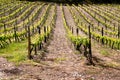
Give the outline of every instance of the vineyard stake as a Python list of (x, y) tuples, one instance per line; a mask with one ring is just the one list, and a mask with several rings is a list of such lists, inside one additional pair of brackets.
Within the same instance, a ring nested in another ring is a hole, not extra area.
[[(103, 37), (104, 35), (104, 30), (102, 26), (102, 32), (101, 30), (102, 36)], [(103, 38), (102, 39), (102, 44), (104, 44)]]
[[(44, 32), (46, 35), (47, 30), (46, 32), (46, 26), (44, 26)], [(45, 38), (44, 42), (46, 43), (47, 42), (47, 38), (45, 34)]]
[(32, 24), (33, 27), (32, 34), (34, 34), (34, 24)]
[(91, 41), (91, 36), (90, 25), (88, 26), (89, 38), (89, 60), (90, 64), (93, 64), (92, 58), (92, 54)]
[(24, 24), (25, 24), (23, 20), (23, 29), (24, 28), (26, 32), (25, 36), (27, 39), (27, 28)]
[[(37, 26), (38, 32), (40, 36), (41, 32), (40, 26)], [(39, 43), (38, 49), (40, 50), (42, 46), (41, 47), (41, 43)]]
[(28, 59), (32, 59), (31, 52), (31, 44), (30, 31), (30, 27), (28, 26), (27, 25), (28, 29)]
[(14, 33), (15, 43), (17, 40), (16, 28), (14, 24)]
[(6, 35), (6, 26), (4, 22), (4, 32)]
[(40, 35), (41, 33), (41, 31), (39, 26), (37, 26), (38, 32)]
[(78, 27), (76, 30), (77, 36), (78, 36), (79, 31)]
[(37, 48), (35, 44), (35, 55), (37, 55)]

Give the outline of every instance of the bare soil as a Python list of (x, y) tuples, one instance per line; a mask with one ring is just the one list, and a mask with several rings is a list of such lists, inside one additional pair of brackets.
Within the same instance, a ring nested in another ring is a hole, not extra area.
[[(116, 62), (116, 64), (118, 64), (120, 63), (119, 58), (120, 57), (119, 53), (120, 53), (119, 51), (110, 49), (106, 47), (101, 46), (103, 45), (98, 46), (98, 43), (96, 46), (96, 42), (94, 42), (92, 43), (93, 49), (93, 57), (94, 63), (97, 65), (93, 66), (89, 66), (85, 64), (86, 59), (85, 59), (83, 55), (75, 51), (73, 45), (72, 47), (71, 43), (66, 36), (67, 33), (66, 32), (63, 24), (62, 17), (62, 11), (60, 8), (60, 6), (57, 6), (57, 15), (56, 26), (54, 30), (53, 38), (50, 43), (48, 47), (47, 46), (47, 51), (45, 56), (43, 60), (41, 60), (41, 62), (37, 64), (34, 64), (24, 63), (18, 66), (15, 66), (14, 63), (9, 62), (4, 58), (1, 57), (0, 60), (0, 80), (4, 79), (5, 80), (120, 80), (120, 66), (114, 64), (110, 65), (107, 63)], [(108, 49), (111, 54), (115, 53), (114, 58), (110, 56), (112, 55), (104, 56), (100, 54), (100, 50), (105, 48)], [(71, 25), (74, 25), (74, 23), (75, 22), (71, 21)], [(68, 14), (68, 11), (67, 12)]]

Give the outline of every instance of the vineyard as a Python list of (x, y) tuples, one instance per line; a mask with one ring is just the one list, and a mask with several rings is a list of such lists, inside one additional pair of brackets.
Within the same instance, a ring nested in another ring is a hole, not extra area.
[(34, 1), (35, 2), (23, 1), (19, 1), (5, 0), (7, 1), (0, 0), (0, 65), (0, 80), (17, 80), (15, 79), (22, 80), (120, 80), (120, 5), (116, 4), (77, 4), (79, 5), (74, 4), (46, 2)]

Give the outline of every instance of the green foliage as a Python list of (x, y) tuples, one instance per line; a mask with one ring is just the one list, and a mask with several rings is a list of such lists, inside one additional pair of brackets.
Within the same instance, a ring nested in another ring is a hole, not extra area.
[(109, 56), (109, 52), (107, 50), (103, 49), (99, 51), (101, 52), (100, 53), (105, 56)]
[(71, 31), (70, 31), (65, 18), (63, 9), (62, 8), (61, 6), (62, 11), (62, 15), (64, 24), (64, 26), (66, 29), (68, 38), (72, 41), (76, 48), (81, 47), (81, 45), (88, 47), (89, 43), (89, 39), (85, 37), (86, 38), (79, 36), (77, 36), (73, 35)]
[[(40, 44), (44, 41), (45, 37), (46, 37), (51, 33), (51, 29), (52, 27), (53, 26), (48, 26), (48, 29), (46, 33), (38, 34), (37, 33), (33, 39), (32, 37), (32, 42), (31, 40), (32, 44), (34, 44), (36, 47), (39, 43)], [(41, 18), (37, 25), (36, 26), (36, 27), (40, 24), (42, 24), (40, 23), (44, 24), (47, 18), (49, 10), (50, 10), (51, 5), (49, 5), (46, 10), (45, 14), (44, 14), (42, 18), (41, 16)], [(52, 21), (54, 21), (54, 19), (55, 13), (53, 17), (52, 16)], [(51, 24), (50, 25), (53, 23), (51, 21)], [(43, 28), (45, 27), (40, 27)], [(43, 25), (41, 25), (41, 26), (42, 26)]]
[(12, 43), (5, 48), (1, 49), (0, 50), (0, 56), (7, 58), (8, 60), (16, 63), (17, 64), (18, 64), (26, 60), (27, 58), (27, 48), (26, 50), (27, 46), (27, 42), (25, 41), (17, 43)]
[[(94, 39), (100, 42), (102, 41), (107, 45), (114, 49), (120, 49), (120, 39), (110, 37), (106, 36), (102, 36), (102, 35), (95, 32), (91, 32), (92, 35)], [(90, 24), (91, 24), (91, 22), (84, 14), (80, 12), (78, 8), (74, 5), (73, 5), (75, 8), (82, 16), (86, 21), (87, 22)], [(78, 24), (79, 28), (84, 32), (87, 34), (88, 34), (88, 32), (86, 28), (84, 28), (88, 26), (82, 26)], [(90, 14), (92, 13), (88, 12), (88, 9), (83, 9)], [(108, 31), (105, 32), (110, 33)], [(113, 32), (112, 34), (114, 34)], [(81, 7), (82, 7), (82, 6), (81, 5)], [(85, 8), (85, 7), (84, 6), (84, 8)], [(94, 17), (94, 16), (93, 15), (93, 17)], [(102, 23), (102, 22), (101, 21), (101, 23)], [(98, 27), (98, 26), (97, 25), (97, 27)], [(116, 32), (116, 34), (117, 34), (117, 33)]]

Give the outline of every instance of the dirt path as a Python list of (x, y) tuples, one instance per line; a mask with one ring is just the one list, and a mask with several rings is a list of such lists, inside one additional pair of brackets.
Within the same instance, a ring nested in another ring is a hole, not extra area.
[[(24, 77), (25, 79), (31, 77), (32, 74), (33, 77), (31, 78), (35, 78), (45, 80), (75, 80), (76, 78), (74, 74), (77, 73), (77, 68), (74, 66), (81, 66), (78, 64), (76, 65), (76, 62), (79, 61), (80, 58), (75, 55), (73, 50), (70, 46), (70, 43), (67, 37), (66, 38), (66, 33), (65, 29), (63, 25), (62, 16), (62, 9), (61, 11), (60, 6), (57, 6), (57, 15), (56, 26), (54, 30), (53, 39), (50, 43), (50, 44), (47, 48), (48, 53), (46, 53), (46, 56), (45, 56), (43, 61), (40, 62), (45, 65), (41, 65), (38, 67), (34, 66), (31, 71), (28, 71), (30, 67), (25, 68), (23, 65), (22, 68), (24, 67), (25, 72), (29, 74), (24, 74), (24, 76), (22, 78)], [(81, 77), (80, 75), (79, 77)], [(38, 77), (35, 77), (36, 76)]]
[[(77, 59), (76, 55), (75, 55), (73, 50), (70, 48), (70, 44), (68, 43), (70, 43), (66, 36), (66, 33), (63, 25), (62, 16), (62, 11), (58, 5), (57, 7), (57, 13), (56, 28), (55, 27), (54, 32), (53, 39), (48, 47), (48, 52), (45, 58), (45, 62), (48, 66), (53, 67), (59, 68), (58, 67), (60, 68), (58, 69), (62, 69), (66, 72), (64, 73), (71, 73), (71, 70), (75, 69), (72, 67), (75, 65), (74, 60), (78, 60)], [(62, 74), (61, 71), (60, 73)]]
[(71, 56), (72, 53), (73, 55), (73, 51), (69, 46), (69, 41), (66, 36), (66, 32), (63, 25), (62, 16), (62, 11), (58, 5), (57, 7), (57, 13), (56, 28), (54, 30), (53, 39), (48, 47), (48, 52), (49, 52), (46, 57), (47, 60), (53, 58), (51, 59), (60, 58), (61, 57), (62, 59), (62, 57), (67, 59), (68, 61), (74, 57), (75, 56)]
[[(48, 47), (47, 46), (47, 51), (46, 55), (43, 60), (39, 63), (32, 63), (32, 64), (28, 62), (20, 65), (16, 67), (15, 65), (9, 62), (5, 59), (4, 58), (0, 58), (0, 80), (2, 79), (9, 80), (119, 80), (120, 78), (120, 69), (118, 68), (115, 69), (114, 67), (112, 68), (108, 66), (97, 65), (95, 66), (87, 66), (83, 64), (85, 59), (82, 55), (78, 54), (74, 54), (75, 52), (73, 48), (74, 47), (70, 47), (71, 43), (70, 42), (66, 36), (66, 32), (63, 24), (62, 15), (62, 11), (60, 8), (60, 6), (57, 6), (57, 15), (56, 26), (54, 30), (53, 38), (50, 43)], [(75, 25), (73, 24), (71, 23), (71, 25)], [(72, 20), (71, 22), (73, 22)]]

